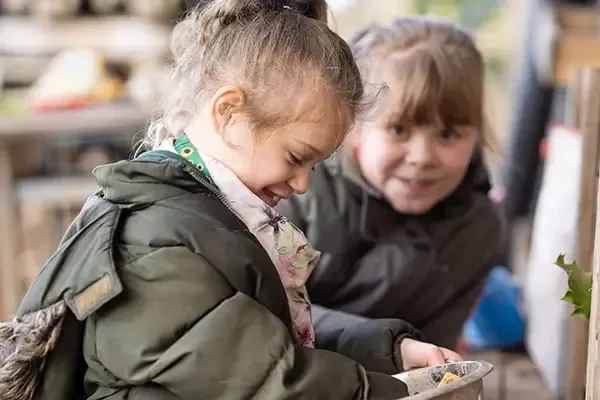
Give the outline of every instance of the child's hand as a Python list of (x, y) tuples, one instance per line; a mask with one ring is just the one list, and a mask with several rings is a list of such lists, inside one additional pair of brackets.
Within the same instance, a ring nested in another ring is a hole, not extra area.
[(461, 361), (462, 357), (458, 354), (450, 350), (427, 343), (408, 338), (404, 338), (400, 344), (404, 371), (414, 368), (421, 367), (425, 367), (443, 364), (448, 360), (457, 361)]

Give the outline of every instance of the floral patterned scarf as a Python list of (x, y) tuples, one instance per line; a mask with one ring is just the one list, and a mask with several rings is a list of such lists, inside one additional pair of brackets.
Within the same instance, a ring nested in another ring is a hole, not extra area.
[(314, 347), (315, 339), (311, 316), (311, 308), (305, 284), (318, 260), (320, 253), (313, 249), (302, 232), (283, 216), (265, 203), (242, 183), (234, 173), (218, 160), (199, 152), (186, 135), (183, 134), (177, 138), (166, 139), (154, 150), (168, 150), (178, 154), (197, 167), (207, 181), (219, 188), (235, 214), (240, 218), (268, 253), (278, 272), (286, 292), (297, 344), (308, 347)]

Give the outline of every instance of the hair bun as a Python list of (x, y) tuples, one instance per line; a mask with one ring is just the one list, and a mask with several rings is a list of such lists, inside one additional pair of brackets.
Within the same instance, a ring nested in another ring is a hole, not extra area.
[[(327, 21), (327, 14), (328, 8), (326, 0), (289, 0), (285, 1), (279, 0), (246, 1), (242, 0), (229, 0), (228, 3), (236, 3), (243, 6), (241, 3), (256, 3), (257, 6), (261, 6), (266, 9), (277, 10), (291, 9), (306, 17), (318, 20)], [(185, 9), (189, 11), (196, 8), (200, 10), (206, 7), (216, 0), (185, 0)]]
[(328, 8), (326, 0), (291, 0), (286, 3), (290, 3), (289, 6), (291, 8), (303, 15), (309, 18), (327, 22), (327, 14)]
[(193, 41), (203, 44), (211, 42), (226, 26), (240, 19), (252, 18), (258, 14), (266, 12), (286, 12), (290, 10), (306, 17), (327, 22), (327, 5), (326, 0), (196, 0), (185, 0), (185, 4), (191, 15), (176, 26), (173, 32), (173, 42), (178, 44), (170, 46), (175, 57), (179, 57)]

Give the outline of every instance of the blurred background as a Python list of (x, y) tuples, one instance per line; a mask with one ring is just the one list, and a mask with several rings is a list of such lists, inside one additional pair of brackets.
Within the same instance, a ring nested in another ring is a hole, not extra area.
[[(130, 157), (133, 146), (143, 136), (145, 125), (157, 106), (161, 93), (168, 89), (169, 36), (172, 27), (184, 9), (180, 0), (0, 0), (0, 319), (6, 318), (15, 308), (26, 289), (56, 245), (86, 197), (97, 189), (90, 172), (96, 165)], [(410, 14), (438, 14), (455, 20), (473, 32), (487, 62), (487, 111), (495, 141), (486, 153), (494, 183), (494, 194), (507, 215), (509, 229), (505, 254), (499, 255), (498, 264), (509, 266), (510, 274), (497, 296), (532, 326), (532, 315), (539, 312), (544, 318), (534, 326), (542, 326), (554, 309), (559, 335), (541, 345), (540, 335), (527, 338), (523, 333), (509, 343), (501, 339), (476, 342), (466, 334), (465, 351), (489, 351), (473, 358), (488, 358), (498, 367), (486, 384), (491, 399), (560, 398), (568, 396), (573, 363), (563, 343), (570, 341), (568, 310), (559, 302), (566, 287), (566, 275), (557, 275), (550, 297), (564, 307), (558, 310), (541, 295), (526, 302), (528, 282), (540, 282), (539, 277), (554, 269), (551, 262), (539, 261), (542, 270), (530, 268), (535, 214), (544, 162), (543, 146), (548, 135), (548, 126), (560, 126), (572, 132), (577, 128), (569, 124), (567, 83), (548, 80), (539, 72), (549, 68), (538, 62), (552, 52), (544, 47), (561, 23), (555, 18), (547, 18), (549, 3), (577, 7), (587, 2), (581, 21), (591, 24), (600, 21), (592, 1), (492, 0), (329, 0), (332, 12), (331, 26), (346, 38), (372, 21), (389, 22), (396, 16)], [(577, 180), (580, 164), (576, 163), (553, 181)], [(500, 304), (478, 321), (502, 320)], [(570, 253), (574, 245), (570, 239), (564, 249), (559, 246), (538, 251)], [(581, 153), (581, 144), (576, 142), (568, 157)], [(577, 196), (565, 207), (577, 211)], [(545, 311), (542, 305), (531, 306), (536, 301), (554, 307)], [(599, 47), (583, 49), (595, 55)], [(575, 236), (575, 227), (563, 235)], [(521, 388), (512, 394), (507, 387)], [(544, 27), (544, 34), (534, 34)]]

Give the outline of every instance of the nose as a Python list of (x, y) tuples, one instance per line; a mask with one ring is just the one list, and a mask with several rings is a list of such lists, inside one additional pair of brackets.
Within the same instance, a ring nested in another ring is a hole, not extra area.
[(406, 161), (407, 163), (419, 166), (427, 165), (431, 163), (435, 157), (434, 150), (435, 152), (434, 145), (430, 139), (424, 135), (415, 135), (411, 140), (408, 145), (408, 150), (406, 154)]
[(310, 175), (310, 171), (305, 168), (302, 168), (297, 170), (293, 177), (288, 181), (288, 184), (292, 190), (296, 193), (301, 194), (305, 193), (308, 189), (309, 179)]

